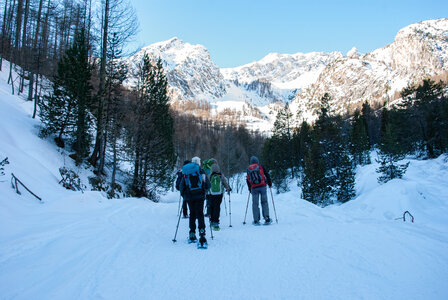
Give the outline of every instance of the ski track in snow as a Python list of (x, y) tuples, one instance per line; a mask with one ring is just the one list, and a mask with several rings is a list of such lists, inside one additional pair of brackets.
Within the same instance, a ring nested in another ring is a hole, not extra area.
[[(157, 203), (135, 198), (107, 200), (98, 192), (71, 192), (60, 187), (58, 168), (65, 164), (75, 169), (70, 160), (62, 156), (51, 142), (37, 138), (37, 121), (30, 118), (31, 104), (9, 94), (3, 78), (0, 82), (0, 158), (9, 157), (10, 164), (5, 166), (6, 175), (0, 177), (0, 299), (283, 299), (448, 299), (448, 163), (446, 157), (428, 161), (412, 160), (404, 178), (381, 185), (376, 182), (375, 164), (357, 169), (357, 198), (345, 204), (320, 208), (299, 199), (300, 189), (292, 182), (291, 191), (274, 197), (278, 220), (276, 224), (271, 198), (269, 193), (270, 216), (275, 220), (270, 226), (252, 226), (251, 204), (247, 214), (247, 225), (242, 225), (248, 193), (232, 194), (232, 228), (229, 227), (229, 216), (221, 209), (221, 231), (215, 232), (213, 241), (207, 224), (208, 250), (199, 250), (187, 243), (188, 219), (181, 219), (176, 243), (172, 242), (177, 221), (178, 193), (169, 192)], [(10, 173), (14, 173), (45, 201), (41, 203), (22, 188), (18, 196), (10, 186)], [(415, 217), (414, 223), (397, 220), (408, 209)], [(89, 172), (78, 167), (81, 177), (85, 180)]]

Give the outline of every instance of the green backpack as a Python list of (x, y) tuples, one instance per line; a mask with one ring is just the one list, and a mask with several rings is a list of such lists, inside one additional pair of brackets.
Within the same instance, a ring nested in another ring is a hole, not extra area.
[(219, 173), (213, 173), (210, 177), (211, 186), (210, 190), (210, 194), (213, 195), (219, 195), (223, 193), (222, 191), (222, 187), (221, 174)]

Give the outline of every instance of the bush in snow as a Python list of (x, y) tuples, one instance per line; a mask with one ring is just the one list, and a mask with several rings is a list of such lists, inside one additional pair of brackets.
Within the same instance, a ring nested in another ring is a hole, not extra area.
[(6, 174), (2, 171), (4, 171), (4, 166), (7, 164), (9, 164), (8, 158), (7, 157), (1, 161), (0, 162), (0, 175), (2, 176)]
[(106, 182), (103, 178), (96, 176), (94, 177), (89, 177), (89, 182), (91, 186), (91, 190), (94, 191), (107, 191), (109, 188), (108, 184)]
[(85, 188), (86, 187), (82, 184), (78, 174), (77, 174), (73, 171), (66, 168), (66, 167), (58, 168), (62, 178), (60, 182), (59, 183), (63, 185), (66, 189), (71, 189), (69, 190), (77, 191), (81, 190), (82, 192)]

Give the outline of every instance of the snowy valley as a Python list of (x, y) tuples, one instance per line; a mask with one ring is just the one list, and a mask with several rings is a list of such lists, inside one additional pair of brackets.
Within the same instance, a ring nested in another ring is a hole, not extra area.
[[(58, 150), (51, 140), (38, 138), (39, 121), (31, 118), (32, 103), (10, 93), (10, 87), (6, 83), (7, 72), (1, 72), (0, 84), (0, 161), (7, 156), (10, 163), (4, 166), (5, 175), (0, 176), (0, 299), (308, 299), (448, 299), (448, 157), (443, 155), (433, 160), (405, 159), (411, 163), (403, 179), (396, 179), (381, 185), (377, 182), (376, 163), (358, 168), (356, 178), (356, 198), (346, 203), (320, 208), (300, 198), (301, 191), (296, 182), (289, 182), (291, 191), (269, 197), (269, 207), (275, 201), (278, 222), (268, 226), (243, 225), (248, 190), (226, 196), (221, 215), (221, 231), (215, 232), (212, 240), (207, 223), (208, 250), (202, 251), (187, 243), (188, 221), (182, 218), (176, 243), (172, 243), (177, 221), (179, 193), (169, 191), (158, 204), (141, 198), (108, 199), (99, 191), (72, 192), (57, 184), (61, 179), (58, 169), (63, 166), (76, 170), (85, 185), (91, 170), (82, 165), (77, 168), (66, 153)], [(20, 186), (21, 196), (10, 187), (12, 173), (44, 201), (39, 201)], [(214, 88), (216, 99), (222, 99), (229, 88), (225, 83)], [(414, 223), (407, 214), (405, 222), (403, 217), (405, 210), (413, 215)], [(218, 69), (209, 68), (210, 74), (220, 74)], [(253, 216), (249, 210), (248, 221)]]

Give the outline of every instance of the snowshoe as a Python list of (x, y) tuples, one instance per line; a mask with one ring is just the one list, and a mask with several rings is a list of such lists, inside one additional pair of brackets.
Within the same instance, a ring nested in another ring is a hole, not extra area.
[(253, 221), (253, 223), (251, 223), (255, 226), (257, 226), (261, 225), (259, 221)]
[(271, 220), (268, 216), (265, 220), (264, 224), (262, 225), (270, 225), (272, 222), (272, 218)]
[(208, 243), (206, 242), (202, 243), (201, 245), (201, 243), (197, 243), (197, 249), (208, 249)]
[(188, 242), (189, 244), (194, 243), (198, 242), (197, 241), (197, 240), (196, 236), (194, 232), (191, 232), (189, 235)]
[(205, 239), (205, 234), (201, 234), (200, 239), (199, 237), (199, 242), (197, 244), (197, 248), (200, 249), (206, 249), (208, 248), (208, 244), (206, 238)]

